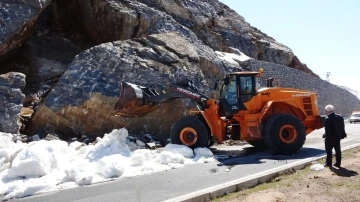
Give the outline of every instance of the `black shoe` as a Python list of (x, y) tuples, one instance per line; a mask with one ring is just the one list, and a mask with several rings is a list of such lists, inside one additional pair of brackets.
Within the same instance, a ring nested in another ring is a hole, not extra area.
[(339, 168), (341, 167), (339, 163), (335, 163), (335, 164), (332, 165)]
[(325, 167), (332, 167), (331, 163), (330, 165), (326, 163), (322, 165)]

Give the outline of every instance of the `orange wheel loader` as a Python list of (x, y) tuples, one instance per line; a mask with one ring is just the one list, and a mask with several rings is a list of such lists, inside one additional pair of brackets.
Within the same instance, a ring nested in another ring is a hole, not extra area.
[(317, 105), (317, 97), (315, 93), (310, 91), (288, 88), (283, 88), (273, 85), (274, 79), (267, 79), (267, 87), (260, 88), (258, 81), (263, 71), (260, 67), (259, 72), (237, 72), (228, 74), (218, 83), (221, 85), (220, 96), (218, 100), (208, 98), (208, 97), (199, 93), (191, 82), (184, 81), (172, 84), (166, 89), (160, 91), (125, 82), (122, 82), (120, 88), (120, 97), (115, 106), (115, 110), (118, 115), (127, 116), (141, 116), (155, 110), (160, 107), (160, 103), (169, 102), (175, 99), (187, 98), (195, 101), (199, 110), (193, 113), (193, 115), (184, 117), (174, 123), (171, 129), (171, 143), (186, 145), (192, 148), (203, 147), (209, 147), (215, 142), (220, 143), (229, 138), (245, 141), (256, 147), (267, 147), (278, 153), (285, 154), (293, 154), (299, 150), (304, 144), (306, 139), (306, 135), (315, 130), (323, 127), (323, 121), (324, 117), (320, 116)]

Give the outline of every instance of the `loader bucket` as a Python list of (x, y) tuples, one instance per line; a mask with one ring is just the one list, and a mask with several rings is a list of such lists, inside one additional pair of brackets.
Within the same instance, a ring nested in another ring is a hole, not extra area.
[(120, 94), (119, 99), (115, 105), (114, 109), (117, 115), (132, 117), (136, 117), (145, 115), (157, 109), (157, 103), (148, 102), (152, 96), (157, 95), (155, 90), (144, 87), (126, 82), (120, 82)]

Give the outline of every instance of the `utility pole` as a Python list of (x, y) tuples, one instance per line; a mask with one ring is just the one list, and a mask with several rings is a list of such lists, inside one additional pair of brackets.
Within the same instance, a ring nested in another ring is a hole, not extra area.
[(328, 82), (330, 82), (330, 80), (331, 72), (327, 72), (326, 77)]

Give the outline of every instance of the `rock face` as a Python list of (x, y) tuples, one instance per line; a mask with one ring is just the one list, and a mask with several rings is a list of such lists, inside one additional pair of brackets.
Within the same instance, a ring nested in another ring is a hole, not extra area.
[(46, 98), (44, 104), (37, 109), (28, 132), (32, 134), (51, 132), (76, 135), (101, 135), (115, 128), (125, 127), (138, 133), (154, 132), (161, 135), (168, 135), (171, 124), (186, 113), (185, 107), (191, 104), (179, 101), (164, 105), (158, 110), (142, 118), (123, 118), (114, 116), (114, 107), (120, 93), (119, 82), (126, 81), (158, 89), (165, 87), (172, 83), (186, 78), (192, 80), (203, 93), (209, 94), (209, 84), (214, 84), (216, 79), (218, 79), (227, 72), (241, 70), (238, 64), (230, 64), (218, 58), (215, 52), (208, 48), (204, 50), (204, 46), (191, 43), (176, 33), (166, 33), (150, 36), (145, 38), (107, 43), (94, 47), (78, 55), (55, 87)]
[(155, 2), (151, 0), (123, 1), (93, 0), (95, 1), (71, 0), (56, 0), (56, 12), (59, 20), (63, 20), (64, 24), (69, 28), (77, 30), (85, 34), (97, 42), (101, 43), (138, 37), (143, 37), (148, 35), (172, 31), (177, 31), (186, 37), (189, 34), (185, 32), (184, 27), (190, 30), (206, 45), (218, 51), (227, 52), (232, 52), (233, 48), (237, 49), (249, 56), (255, 59), (306, 70), (306, 72), (314, 73), (299, 61), (296, 65), (291, 65), (294, 60), (298, 61), (291, 49), (271, 38), (246, 22), (244, 18), (228, 7), (217, 0), (196, 1), (190, 0), (161, 0)]
[(51, 2), (51, 0), (0, 0), (0, 16), (1, 20), (0, 37), (0, 60), (2, 59), (9, 53), (20, 47), (24, 41), (28, 39), (35, 27), (37, 19), (42, 10), (46, 8)]
[(27, 43), (23, 43), (21, 49), (11, 54), (6, 61), (0, 62), (0, 73), (4, 73), (12, 71), (20, 72), (27, 75), (26, 80), (27, 84), (23, 91), (26, 95), (35, 97), (42, 94), (42, 92), (49, 90), (49, 88), (57, 82), (59, 78), (65, 71), (76, 55), (84, 50), (93, 46), (95, 44), (88, 41), (84, 41), (83, 38), (75, 40), (67, 33), (64, 30), (57, 28), (62, 26), (54, 21), (53, 12), (53, 7), (51, 4), (39, 15), (36, 26), (31, 37), (28, 39)]
[(37, 100), (43, 104), (28, 106), (26, 115), (30, 120), (25, 132), (30, 135), (38, 134), (42, 138), (49, 134), (56, 134), (63, 139), (74, 136), (100, 136), (115, 128), (126, 127), (135, 134), (150, 133), (167, 138), (172, 124), (195, 106), (187, 100), (178, 100), (167, 104), (163, 104), (155, 111), (142, 118), (127, 118), (114, 116), (114, 107), (119, 95), (119, 82), (126, 81), (157, 89), (165, 88), (171, 83), (187, 78), (192, 80), (203, 94), (218, 97), (212, 90), (215, 82), (228, 72), (247, 70), (258, 70), (259, 66), (265, 69), (264, 77), (273, 76), (280, 78), (282, 86), (313, 90), (318, 93), (320, 110), (328, 103), (334, 104), (338, 112), (346, 115), (356, 108), (359, 101), (352, 94), (322, 80), (295, 56), (291, 49), (252, 26), (234, 11), (216, 0), (156, 0), (53, 0), (49, 7), (50, 0), (0, 0), (0, 74), (14, 71), (26, 74), (26, 103), (33, 103), (33, 93), (41, 94)]
[(18, 133), (20, 125), (19, 121), (20, 119), (20, 112), (23, 105), (24, 95), (21, 91), (25, 85), (25, 75), (20, 73), (12, 72), (11, 73), (5, 74), (0, 75), (0, 107), (1, 105), (0, 112), (0, 131), (7, 133)]

